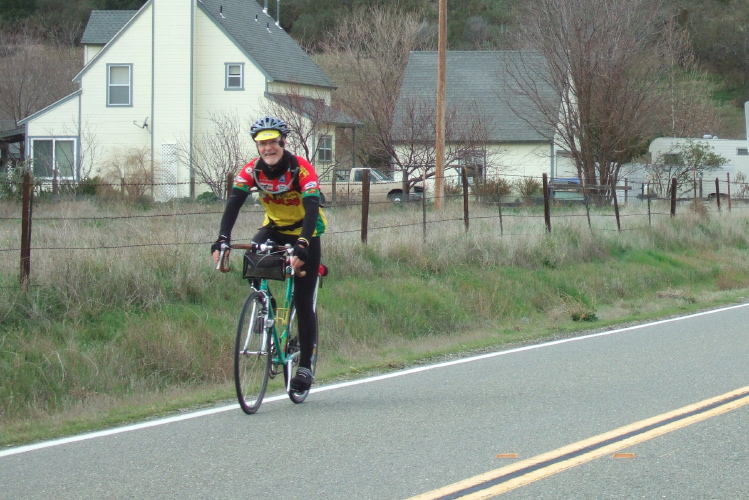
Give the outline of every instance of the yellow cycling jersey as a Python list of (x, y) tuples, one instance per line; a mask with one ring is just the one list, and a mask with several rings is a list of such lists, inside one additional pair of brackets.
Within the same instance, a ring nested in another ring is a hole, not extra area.
[[(306, 212), (301, 201), (308, 196), (320, 196), (319, 184), (316, 172), (311, 164), (305, 158), (294, 156), (298, 164), (298, 168), (295, 182), (294, 167), (275, 179), (268, 179), (259, 168), (255, 173), (255, 166), (257, 158), (245, 165), (235, 180), (234, 187), (249, 192), (251, 188), (255, 187), (259, 189), (260, 199), (265, 211), (265, 217), (263, 225), (273, 228), (284, 234), (301, 235), (301, 224)], [(327, 220), (321, 207), (313, 236), (318, 236), (324, 233), (327, 226)]]

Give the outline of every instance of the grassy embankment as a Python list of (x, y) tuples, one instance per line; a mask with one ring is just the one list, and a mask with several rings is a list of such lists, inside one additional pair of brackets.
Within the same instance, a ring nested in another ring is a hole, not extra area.
[[(360, 244), (358, 208), (327, 209), (332, 228), (324, 241), (324, 259), (333, 270), (320, 293), (321, 354), (318, 383), (396, 368), (425, 359), (572, 334), (582, 330), (673, 314), (743, 299), (749, 284), (749, 210), (738, 206), (730, 213), (680, 207), (678, 217), (654, 216), (651, 228), (643, 206), (623, 208), (623, 232), (617, 233), (613, 217), (594, 217), (592, 232), (581, 208), (554, 210), (553, 234), (546, 234), (539, 209), (504, 210), (502, 238), (495, 207), (473, 207), (470, 231), (464, 232), (461, 206), (449, 204), (443, 214), (428, 213), (429, 220), (452, 219), (427, 226), (427, 244), (422, 246), (421, 211), (416, 207), (375, 207), (371, 215), (368, 246)], [(6, 446), (94, 429), (233, 398), (231, 349), (235, 319), (247, 289), (237, 273), (219, 275), (209, 263), (208, 243), (214, 239), (222, 206), (174, 205), (146, 210), (103, 205), (90, 201), (73, 201), (35, 206), (31, 286), (27, 295), (18, 290), (18, 253), (0, 252), (0, 444)], [(0, 204), (0, 248), (19, 248), (20, 222), (6, 219), (20, 213), (18, 205)], [(259, 224), (260, 214), (246, 209), (234, 235), (250, 235)], [(119, 247), (113, 249), (81, 250), (93, 247)]]

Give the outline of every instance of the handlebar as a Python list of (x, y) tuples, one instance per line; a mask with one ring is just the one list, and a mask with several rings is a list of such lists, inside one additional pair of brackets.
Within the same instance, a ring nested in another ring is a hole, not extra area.
[[(292, 246), (288, 244), (284, 245), (278, 245), (269, 240), (264, 243), (259, 244), (252, 242), (248, 244), (241, 244), (241, 243), (229, 245), (225, 243), (221, 243), (218, 262), (215, 269), (227, 274), (232, 269), (228, 265), (230, 251), (234, 249), (241, 250), (249, 250), (258, 253), (263, 253), (286, 252), (288, 259), (292, 254)], [(299, 270), (298, 274), (301, 278), (305, 276), (307, 272)], [(292, 267), (292, 275), (295, 273)]]

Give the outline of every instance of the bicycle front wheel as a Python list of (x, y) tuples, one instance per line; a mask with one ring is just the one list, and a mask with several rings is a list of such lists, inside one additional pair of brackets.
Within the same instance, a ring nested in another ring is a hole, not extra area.
[(270, 335), (265, 326), (265, 318), (267, 311), (263, 294), (254, 291), (245, 301), (238, 324), (234, 355), (234, 370), (236, 390), (240, 406), (245, 413), (252, 414), (258, 410), (262, 402), (267, 386), (272, 360)]

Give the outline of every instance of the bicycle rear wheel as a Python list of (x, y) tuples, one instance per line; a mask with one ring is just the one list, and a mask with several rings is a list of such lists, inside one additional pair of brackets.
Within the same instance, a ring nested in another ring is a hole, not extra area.
[[(284, 367), (284, 377), (287, 388), (289, 385), (289, 380), (294, 374), (299, 364), (300, 346), (298, 331), (296, 308), (292, 308), (289, 315), (288, 330), (289, 340), (287, 346), (287, 357), (291, 356), (293, 360), (291, 367)], [(303, 402), (309, 394), (309, 390), (298, 392), (289, 389), (288, 393), (289, 397), (294, 403), (298, 404)], [(316, 366), (317, 352), (317, 338), (315, 338), (311, 362), (311, 370), (314, 376)]]
[(234, 370), (236, 390), (240, 406), (245, 413), (252, 414), (258, 410), (262, 402), (267, 386), (272, 360), (270, 335), (266, 330), (264, 309), (267, 313), (263, 294), (254, 291), (245, 301), (238, 324), (234, 354)]

